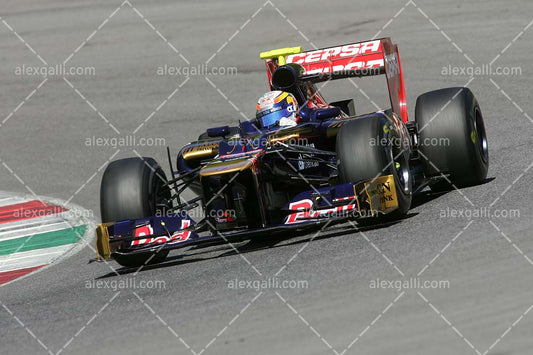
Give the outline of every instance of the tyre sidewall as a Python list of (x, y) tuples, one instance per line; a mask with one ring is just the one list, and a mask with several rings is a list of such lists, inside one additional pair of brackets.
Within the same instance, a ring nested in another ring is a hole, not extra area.
[[(157, 211), (156, 198), (159, 188), (167, 180), (163, 171), (153, 158), (128, 158), (112, 162), (106, 169), (102, 181), (100, 195), (101, 213), (102, 223), (138, 219), (155, 215)], [(160, 251), (155, 254), (151, 253), (145, 253), (133, 255), (123, 255), (117, 254), (113, 257), (119, 264), (129, 267), (135, 267), (162, 261), (167, 257), (169, 251)]]
[[(486, 159), (480, 146), (476, 126), (476, 118), (478, 114), (482, 124), (482, 114), (478, 103), (472, 92), (466, 88), (448, 88), (430, 92), (422, 95), (417, 99), (416, 110), (416, 119), (419, 129), (419, 139), (421, 143), (419, 149), (424, 171), (427, 177), (438, 176), (442, 174), (449, 174), (451, 182), (459, 186), (466, 186), (480, 183), (486, 176), (488, 168), (488, 155)], [(442, 142), (446, 145), (423, 145), (428, 142)]]
[[(393, 213), (395, 217), (405, 214), (410, 208), (412, 196), (412, 178), (409, 172), (409, 181), (407, 189), (403, 189), (393, 161), (393, 144), (400, 142), (399, 135), (392, 121), (382, 115), (377, 115), (356, 119), (342, 126), (337, 136), (336, 150), (338, 155), (339, 178), (341, 183), (352, 183), (362, 180), (374, 179), (379, 176), (394, 175), (399, 209)], [(407, 166), (409, 153), (404, 151), (398, 159), (405, 159)]]

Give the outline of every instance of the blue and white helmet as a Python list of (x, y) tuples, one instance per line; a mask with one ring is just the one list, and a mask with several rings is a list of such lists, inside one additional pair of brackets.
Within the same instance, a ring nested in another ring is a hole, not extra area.
[(294, 126), (297, 124), (298, 116), (298, 105), (294, 96), (288, 92), (278, 91), (269, 91), (259, 98), (256, 109), (256, 119), (262, 127), (268, 127), (276, 125), (283, 126)]

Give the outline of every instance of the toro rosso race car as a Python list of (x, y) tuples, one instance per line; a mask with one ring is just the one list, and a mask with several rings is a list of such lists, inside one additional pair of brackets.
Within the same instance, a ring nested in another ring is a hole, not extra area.
[[(167, 147), (170, 169), (169, 180), (155, 159), (135, 157), (114, 161), (107, 166), (101, 184), (101, 223), (96, 230), (98, 259), (113, 259), (122, 265), (130, 267), (163, 261), (170, 250), (197, 245), (208, 245), (270, 236), (278, 232), (301, 231), (352, 220), (360, 225), (369, 225), (401, 218), (409, 210), (413, 194), (428, 186), (435, 191), (478, 184), (485, 179), (488, 167), (488, 146), (482, 114), (476, 98), (469, 89), (460, 87), (442, 89), (425, 93), (416, 100), (415, 120), (409, 121), (398, 47), (388, 38), (373, 40), (304, 52), (301, 47), (284, 48), (261, 53), (260, 57), (265, 60), (268, 83), (271, 91), (258, 100), (256, 119), (241, 122), (236, 126), (211, 127), (195, 141), (184, 146), (178, 153), (175, 167)], [(328, 102), (317, 89), (317, 84), (326, 81), (383, 74), (389, 91), (390, 108), (367, 114), (356, 114), (352, 98)], [(186, 188), (197, 196), (191, 199), (182, 198)], [(434, 140), (448, 144), (423, 144)]]

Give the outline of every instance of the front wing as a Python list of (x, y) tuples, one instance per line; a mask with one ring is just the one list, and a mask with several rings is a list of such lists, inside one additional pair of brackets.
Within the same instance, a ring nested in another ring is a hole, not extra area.
[(223, 233), (215, 230), (208, 235), (202, 236), (199, 227), (203, 223), (196, 223), (184, 212), (173, 213), (169, 215), (99, 224), (96, 230), (96, 244), (98, 256), (98, 260), (109, 260), (116, 254), (129, 255), (176, 249), (196, 245), (222, 244), (251, 239), (284, 231), (302, 231), (325, 224), (331, 225), (355, 219), (371, 218), (392, 212), (398, 208), (397, 193), (393, 175), (387, 175), (359, 182), (332, 186), (305, 192), (297, 196), (286, 208), (287, 215), (281, 224), (259, 228), (235, 230)]

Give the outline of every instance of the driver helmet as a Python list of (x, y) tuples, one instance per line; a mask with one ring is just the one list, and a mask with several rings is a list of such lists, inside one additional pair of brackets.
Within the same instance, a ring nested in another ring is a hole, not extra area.
[(297, 101), (293, 95), (287, 92), (279, 91), (269, 91), (259, 98), (256, 109), (256, 119), (262, 127), (268, 127), (276, 125), (283, 127), (296, 125), (298, 120), (298, 105)]

